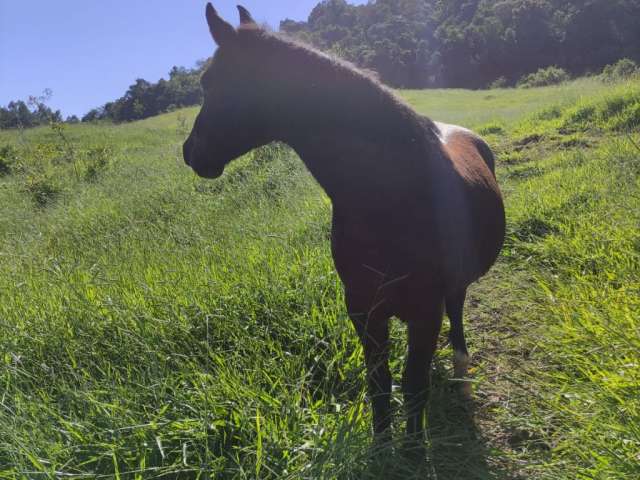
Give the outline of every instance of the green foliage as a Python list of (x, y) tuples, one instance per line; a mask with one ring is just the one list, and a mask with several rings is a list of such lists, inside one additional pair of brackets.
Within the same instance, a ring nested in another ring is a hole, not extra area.
[[(480, 126), (494, 122), (511, 124), (525, 115), (533, 115), (550, 110), (568, 108), (586, 97), (600, 97), (604, 89), (603, 83), (595, 78), (581, 78), (570, 82), (545, 88), (545, 94), (542, 98), (538, 89), (504, 89), (496, 91), (452, 89), (440, 89), (432, 90), (433, 95), (425, 95), (423, 90), (403, 90), (398, 93), (413, 106), (418, 112), (435, 119), (450, 123)], [(477, 106), (469, 111), (465, 107), (470, 104)]]
[(602, 80), (608, 83), (612, 83), (627, 80), (640, 73), (640, 68), (636, 62), (628, 58), (624, 58), (613, 64), (605, 66), (600, 76)]
[(345, 0), (326, 0), (319, 3), (312, 11), (307, 22), (295, 22), (288, 20), (281, 22), (279, 30), (314, 44), (322, 49), (329, 50), (350, 60), (365, 68), (376, 70), (384, 81), (392, 85), (408, 87), (417, 87), (429, 84), (432, 73), (429, 68), (433, 60), (430, 44), (435, 27), (434, 6), (427, 2), (416, 0), (388, 1), (379, 1), (360, 6), (349, 5)]
[[(61, 124), (63, 120), (60, 110), (54, 111), (46, 104), (54, 94), (50, 89), (46, 89), (41, 96), (30, 96), (27, 102), (20, 100), (11, 102), (5, 107), (0, 107), (0, 129), (27, 128), (52, 124)], [(78, 116), (71, 115), (64, 121), (69, 124), (74, 124), (79, 122)]]
[(62, 121), (62, 116), (60, 111), (54, 111), (45, 104), (53, 93), (49, 90), (45, 90), (42, 96), (38, 97), (30, 97), (26, 104), (23, 100), (12, 101), (5, 107), (0, 107), (0, 129), (24, 128), (28, 128), (41, 125), (45, 125)]
[(53, 123), (45, 130), (48, 134), (44, 136), (38, 135), (38, 141), (27, 141), (23, 134), (21, 141), (14, 144), (9, 144), (0, 148), (0, 176), (11, 174), (15, 183), (20, 186), (20, 190), (26, 193), (37, 206), (42, 208), (50, 206), (62, 197), (70, 194), (84, 182), (95, 182), (117, 161), (118, 155), (113, 146), (107, 143), (79, 143), (69, 136), (68, 126), (62, 123)]
[(640, 41), (637, 25), (640, 21), (640, 4), (635, 0), (595, 0), (587, 2), (564, 0), (437, 0), (429, 2), (421, 0), (378, 0), (357, 6), (348, 4), (345, 0), (324, 0), (317, 5), (306, 22), (283, 21), (279, 27), (282, 31), (336, 53), (364, 67), (377, 71), (386, 83), (407, 88), (434, 87), (463, 87), (480, 88), (490, 84), (498, 77), (504, 78), (495, 88), (514, 83), (525, 74), (544, 66), (557, 65), (574, 75), (581, 75), (590, 70), (599, 70), (605, 65), (625, 56), (639, 60), (638, 46)]
[(135, 83), (129, 87), (124, 96), (97, 109), (93, 109), (82, 118), (82, 122), (90, 122), (107, 119), (116, 122), (122, 122), (143, 119), (182, 107), (196, 105), (202, 102), (202, 94), (199, 79), (206, 62), (199, 62), (195, 69), (188, 69), (181, 67), (173, 67), (169, 73), (169, 80), (161, 79), (155, 84), (142, 79), (137, 79)]
[(562, 109), (558, 105), (554, 105), (550, 107), (542, 110), (536, 114), (536, 117), (541, 120), (551, 120), (556, 119), (562, 116)]
[(544, 87), (545, 86), (556, 85), (570, 80), (569, 74), (561, 68), (555, 66), (551, 66), (546, 68), (542, 68), (535, 72), (527, 75), (518, 81), (517, 87), (522, 88)]
[(16, 148), (11, 145), (2, 145), (0, 148), (0, 177), (11, 173), (15, 165), (17, 158), (17, 152)]
[(40, 207), (44, 207), (51, 203), (61, 193), (62, 187), (59, 181), (54, 177), (52, 173), (36, 173), (26, 176), (24, 188), (26, 192), (30, 194), (35, 203)]
[(603, 99), (584, 101), (580, 104), (567, 110), (560, 119), (563, 131), (585, 131), (591, 129), (599, 129), (619, 131), (630, 131), (640, 126), (640, 91), (636, 88), (631, 88), (627, 85), (623, 85)]
[[(87, 124), (0, 133), (0, 142), (13, 172), (0, 178), (0, 379), (3, 397), (0, 413), (0, 478), (177, 478), (388, 479), (461, 478), (619, 479), (639, 477), (640, 370), (638, 366), (640, 302), (640, 200), (638, 135), (614, 129), (613, 120), (634, 107), (640, 94), (638, 81), (610, 86), (593, 78), (546, 88), (487, 91), (410, 91), (401, 94), (422, 112), (485, 131), (497, 155), (497, 174), (506, 199), (509, 236), (497, 267), (471, 290), (465, 319), (473, 358), (474, 401), (466, 404), (451, 391), (451, 350), (443, 346), (436, 357), (429, 414), (428, 463), (417, 468), (397, 453), (402, 431), (399, 412), (394, 416), (395, 449), (370, 444), (370, 414), (361, 348), (347, 317), (328, 245), (331, 205), (290, 149), (276, 143), (236, 161), (216, 182), (197, 179), (179, 158), (179, 148), (197, 111), (188, 109), (125, 125)], [(400, 379), (406, 347), (404, 325), (392, 324), (391, 369)], [(90, 161), (107, 165), (89, 182), (85, 175)], [(45, 209), (35, 199), (35, 192), (44, 192)], [(400, 409), (403, 398), (394, 391), (393, 402)], [(32, 175), (33, 191), (24, 188)]]
[(507, 243), (515, 269), (522, 261), (537, 265), (535, 287), (541, 293), (528, 315), (535, 323), (537, 317), (545, 324), (546, 334), (540, 339), (531, 338), (523, 350), (540, 349), (518, 365), (518, 377), (527, 379), (511, 398), (518, 404), (508, 407), (512, 428), (527, 433), (521, 449), (539, 449), (539, 458), (545, 458), (546, 467), (532, 468), (531, 478), (632, 478), (638, 475), (637, 450), (640, 440), (635, 424), (640, 413), (640, 402), (633, 398), (640, 371), (634, 359), (640, 345), (637, 331), (640, 305), (638, 301), (640, 260), (638, 246), (639, 196), (637, 149), (629, 139), (613, 137), (594, 150), (585, 150), (584, 146), (554, 155), (551, 144), (535, 146), (534, 160), (518, 167), (537, 167), (540, 173), (522, 179), (509, 200), (510, 222), (513, 226)]
[(507, 77), (501, 76), (489, 83), (488, 88), (491, 89), (496, 89), (503, 88), (507, 87), (509, 84)]
[(100, 145), (98, 146), (94, 146), (87, 150), (84, 155), (85, 155), (84, 168), (85, 166), (84, 178), (88, 181), (96, 181), (100, 175), (104, 173), (108, 166), (112, 163), (115, 156), (114, 149), (107, 145)]
[(479, 127), (477, 131), (481, 135), (497, 135), (505, 133), (504, 125), (498, 122), (493, 122)]

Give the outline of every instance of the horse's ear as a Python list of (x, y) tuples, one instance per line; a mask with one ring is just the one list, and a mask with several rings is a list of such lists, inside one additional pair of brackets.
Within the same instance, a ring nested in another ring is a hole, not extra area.
[(248, 10), (244, 7), (238, 4), (237, 8), (239, 12), (240, 16), (240, 23), (243, 25), (251, 24), (255, 24), (255, 22)]
[(232, 42), (236, 36), (236, 31), (233, 26), (228, 23), (220, 17), (214, 8), (211, 3), (207, 3), (206, 10), (206, 18), (212, 36), (215, 42), (220, 46)]

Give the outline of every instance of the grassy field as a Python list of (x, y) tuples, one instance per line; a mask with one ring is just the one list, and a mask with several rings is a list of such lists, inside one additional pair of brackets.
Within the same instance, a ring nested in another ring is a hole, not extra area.
[[(333, 268), (327, 240), (331, 205), (299, 161), (286, 147), (270, 146), (237, 161), (219, 181), (198, 180), (182, 162), (180, 149), (197, 109), (189, 109), (126, 125), (87, 125), (0, 133), (0, 479), (109, 478), (460, 479), (640, 479), (640, 134), (640, 82), (609, 86), (587, 78), (558, 87), (523, 90), (401, 92), (421, 113), (481, 130), (497, 152), (499, 179), (506, 197), (509, 232), (503, 254), (492, 272), (472, 288), (465, 316), (473, 362), (474, 399), (468, 403), (458, 397), (451, 381), (451, 353), (443, 339), (433, 371), (434, 386), (429, 409), (428, 457), (421, 466), (407, 464), (394, 448), (379, 452), (370, 444), (370, 410), (366, 400), (362, 353), (344, 309), (341, 288)], [(398, 382), (405, 348), (403, 325), (394, 321), (392, 367)], [(396, 443), (401, 440), (400, 412), (396, 420)], [(401, 407), (400, 391), (395, 392), (394, 405)]]

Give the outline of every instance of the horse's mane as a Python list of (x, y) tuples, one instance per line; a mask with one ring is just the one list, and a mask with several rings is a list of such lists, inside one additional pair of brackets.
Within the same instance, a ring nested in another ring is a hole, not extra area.
[[(239, 41), (244, 44), (268, 55), (284, 54), (302, 70), (311, 70), (318, 75), (317, 82), (328, 82), (336, 92), (343, 92), (351, 107), (357, 110), (368, 111), (378, 108), (385, 112), (395, 111), (394, 118), (380, 119), (384, 123), (392, 123), (386, 127), (400, 127), (399, 122), (412, 131), (411, 125), (416, 126), (424, 134), (425, 130), (430, 133), (438, 129), (430, 119), (417, 113), (404, 101), (380, 81), (377, 73), (359, 68), (347, 61), (325, 53), (285, 34), (271, 32), (255, 25), (243, 25), (238, 30)], [(290, 75), (296, 75), (293, 70)]]

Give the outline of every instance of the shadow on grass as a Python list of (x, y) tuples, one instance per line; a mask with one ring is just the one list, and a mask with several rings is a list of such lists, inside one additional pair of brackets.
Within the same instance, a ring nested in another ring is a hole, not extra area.
[(438, 361), (432, 377), (432, 390), (428, 413), (428, 432), (430, 444), (429, 457), (434, 478), (440, 480), (458, 479), (471, 480), (499, 479), (512, 478), (509, 474), (487, 460), (491, 455), (490, 449), (477, 426), (475, 416), (477, 407), (474, 401), (465, 399), (460, 392), (458, 384), (450, 381), (450, 374)]
[(492, 450), (483, 437), (475, 421), (476, 406), (474, 400), (466, 400), (461, 394), (457, 385), (450, 381), (450, 373), (441, 365), (437, 365), (432, 377), (432, 390), (427, 417), (427, 447), (418, 451), (409, 452), (402, 445), (402, 431), (396, 430), (394, 446), (385, 448), (373, 447), (366, 465), (358, 474), (349, 478), (393, 480), (487, 480), (510, 479), (515, 480), (521, 478), (491, 460)]

